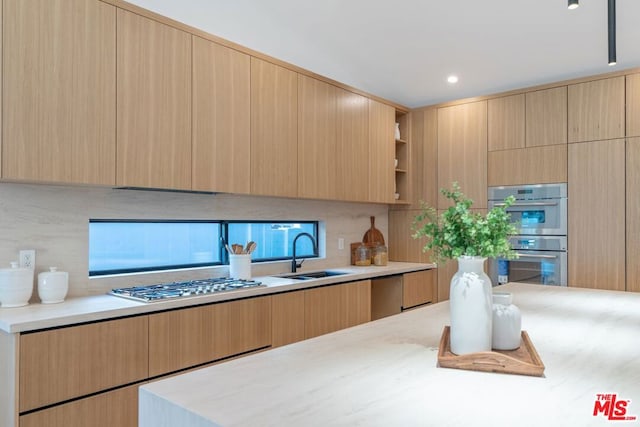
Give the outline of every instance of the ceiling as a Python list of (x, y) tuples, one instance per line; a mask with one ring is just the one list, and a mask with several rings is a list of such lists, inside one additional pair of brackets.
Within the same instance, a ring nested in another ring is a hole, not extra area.
[[(607, 0), (580, 0), (580, 8), (569, 11), (565, 0), (286, 0), (128, 0), (133, 3), (239, 44), (288, 62), (367, 92), (409, 107), (424, 106), (456, 99), (484, 95), (541, 84), (640, 66), (640, 0), (617, 0), (617, 66), (607, 66)], [(455, 85), (447, 84), (446, 77), (451, 74), (458, 74), (460, 81)]]

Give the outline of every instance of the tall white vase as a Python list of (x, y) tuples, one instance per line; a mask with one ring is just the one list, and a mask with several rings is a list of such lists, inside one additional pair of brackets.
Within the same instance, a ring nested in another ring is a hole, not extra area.
[(484, 271), (484, 257), (477, 257), (463, 256), (458, 258), (458, 270), (451, 280), (450, 293), (450, 320), (451, 324), (450, 337), (451, 351), (455, 354), (459, 355), (492, 350), (492, 296), (491, 281)]

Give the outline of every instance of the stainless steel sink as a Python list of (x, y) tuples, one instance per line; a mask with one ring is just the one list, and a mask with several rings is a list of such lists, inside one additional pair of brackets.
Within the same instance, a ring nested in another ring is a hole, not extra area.
[(317, 271), (315, 272), (295, 273), (291, 274), (281, 275), (275, 276), (277, 277), (298, 280), (309, 280), (328, 277), (341, 275), (348, 274), (347, 272), (333, 271)]

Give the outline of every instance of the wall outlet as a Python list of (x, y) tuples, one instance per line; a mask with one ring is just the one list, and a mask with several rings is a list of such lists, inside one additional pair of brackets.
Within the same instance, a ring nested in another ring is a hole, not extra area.
[(344, 248), (344, 238), (338, 238), (338, 250), (343, 250)]
[(22, 268), (28, 268), (35, 269), (35, 250), (20, 250), (19, 253), (19, 266)]

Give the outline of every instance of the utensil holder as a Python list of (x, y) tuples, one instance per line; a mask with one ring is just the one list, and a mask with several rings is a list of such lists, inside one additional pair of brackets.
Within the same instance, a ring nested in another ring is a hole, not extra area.
[(251, 254), (229, 254), (229, 277), (231, 278), (243, 280), (251, 280)]

